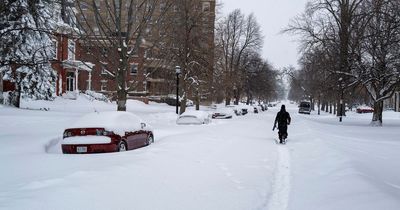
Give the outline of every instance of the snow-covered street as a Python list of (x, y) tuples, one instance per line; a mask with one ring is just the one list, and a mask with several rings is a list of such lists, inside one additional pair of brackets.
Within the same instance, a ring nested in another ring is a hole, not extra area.
[(60, 100), (43, 104), (31, 102), (27, 107), (35, 109), (45, 106), (51, 111), (20, 109), (0, 106), (0, 181), (0, 209), (216, 209), (237, 210), (258, 209), (284, 210), (311, 209), (386, 209), (391, 210), (400, 209), (400, 143), (399, 139), (400, 113), (384, 112), (384, 127), (369, 127), (371, 114), (357, 114), (351, 111), (341, 124), (334, 116), (323, 113), (320, 117), (314, 112), (310, 115), (298, 115), (296, 105), (287, 103), (288, 110), (292, 117), (287, 145), (276, 145), (277, 133), (271, 130), (278, 107), (259, 114), (250, 114), (229, 120), (214, 120), (211, 124), (199, 126), (177, 126), (173, 107), (162, 104), (145, 105), (135, 101), (128, 101), (128, 110), (140, 116), (154, 127), (155, 143), (147, 147), (120, 153), (80, 155), (65, 155), (61, 153), (60, 142), (64, 129), (84, 113), (116, 109), (114, 104), (88, 101), (79, 97), (78, 101)]

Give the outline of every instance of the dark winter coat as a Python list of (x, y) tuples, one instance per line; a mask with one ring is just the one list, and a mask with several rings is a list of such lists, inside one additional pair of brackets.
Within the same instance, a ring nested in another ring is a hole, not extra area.
[(276, 118), (275, 119), (275, 126), (278, 122), (278, 128), (286, 127), (290, 124), (291, 120), (290, 114), (285, 110), (285, 106), (283, 104), (281, 108), (281, 109), (277, 114)]

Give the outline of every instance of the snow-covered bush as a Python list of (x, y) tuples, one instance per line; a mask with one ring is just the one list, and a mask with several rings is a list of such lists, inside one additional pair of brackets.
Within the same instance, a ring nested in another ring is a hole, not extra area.
[(109, 102), (109, 99), (104, 94), (95, 92), (96, 91), (86, 90), (85, 93), (88, 97), (90, 97), (91, 100), (97, 100), (102, 101)]

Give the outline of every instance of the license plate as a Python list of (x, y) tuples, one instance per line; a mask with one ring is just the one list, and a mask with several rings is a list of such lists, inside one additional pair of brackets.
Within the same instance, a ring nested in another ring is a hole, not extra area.
[(86, 153), (87, 151), (87, 147), (78, 147), (76, 148), (77, 152), (78, 153)]

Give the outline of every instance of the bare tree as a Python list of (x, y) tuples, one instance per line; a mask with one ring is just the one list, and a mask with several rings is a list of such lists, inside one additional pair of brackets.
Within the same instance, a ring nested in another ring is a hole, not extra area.
[(109, 74), (109, 78), (115, 81), (117, 91), (117, 109), (124, 112), (126, 108), (127, 93), (133, 88), (135, 84), (127, 84), (127, 76), (130, 71), (130, 63), (134, 58), (144, 54), (145, 48), (152, 44), (146, 40), (158, 25), (170, 6), (170, 1), (152, 0), (106, 0), (102, 1), (94, 0), (77, 0), (77, 31), (81, 44), (86, 51), (101, 60), (107, 67)]
[(363, 84), (374, 103), (374, 112), (372, 120), (372, 124), (382, 126), (382, 121), (383, 101), (391, 97), (394, 93), (396, 89), (400, 84), (400, 9), (400, 2), (396, 0), (369, 0), (365, 6), (367, 24), (363, 29), (363, 41), (360, 48), (357, 69), (359, 81)]
[(260, 27), (255, 18), (252, 14), (246, 17), (242, 14), (240, 10), (236, 9), (218, 23), (216, 31), (216, 46), (221, 54), (218, 62), (224, 75), (223, 82), (224, 80), (225, 96), (225, 102), (228, 106), (232, 99), (236, 94), (237, 98), (240, 94), (239, 92), (242, 86), (244, 68), (241, 67), (243, 55), (248, 51), (252, 50), (256, 51), (262, 47), (262, 37)]
[(167, 46), (165, 51), (172, 55), (173, 59), (181, 69), (180, 79), (181, 83), (181, 97), (180, 114), (186, 111), (186, 103), (189, 95), (194, 95), (197, 110), (199, 108), (200, 94), (208, 90), (207, 86), (211, 85), (210, 80), (210, 75), (212, 75), (213, 65), (213, 25), (208, 25), (210, 19), (214, 20), (214, 12), (211, 11), (213, 5), (208, 4), (211, 2), (206, 2), (199, 0), (175, 0), (174, 9), (174, 13), (165, 19), (170, 24), (169, 33), (165, 40)]
[(332, 72), (336, 78), (337, 88), (338, 92), (337, 97), (339, 105), (337, 115), (341, 118), (344, 114), (344, 103), (345, 90), (354, 85), (356, 80), (352, 72), (354, 61), (353, 48), (358, 44), (357, 33), (363, 19), (363, 15), (360, 9), (365, 0), (316, 0), (310, 2), (307, 7), (306, 12), (300, 17), (293, 21), (285, 32), (293, 32), (301, 34), (303, 38), (303, 47), (305, 51), (315, 49), (324, 49), (328, 56), (336, 57), (336, 61), (332, 63)]

